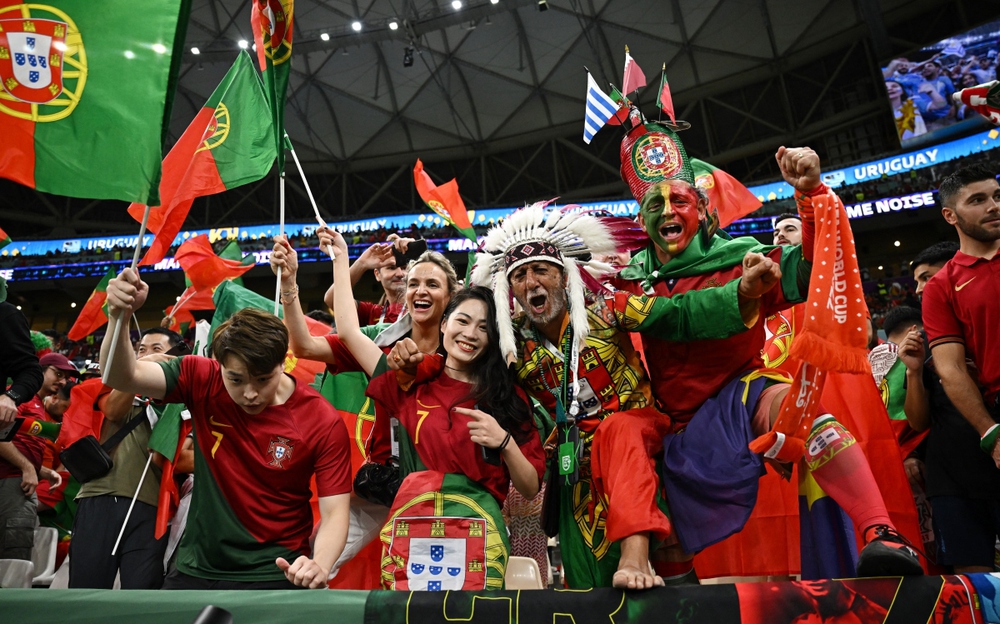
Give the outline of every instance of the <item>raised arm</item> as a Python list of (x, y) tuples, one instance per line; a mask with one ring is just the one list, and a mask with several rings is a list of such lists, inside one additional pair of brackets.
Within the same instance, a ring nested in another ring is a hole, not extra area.
[(922, 333), (915, 326), (911, 326), (906, 336), (899, 346), (898, 357), (904, 364), (906, 368), (906, 392), (904, 406), (904, 413), (911, 428), (918, 432), (924, 431), (930, 427), (930, 410), (928, 393), (923, 381), (924, 365), (926, 354)]
[(728, 338), (756, 325), (760, 312), (760, 298), (780, 281), (782, 274), (779, 264), (761, 254), (748, 252), (744, 259), (742, 277), (723, 286), (688, 292), (670, 297), (634, 295), (621, 291), (615, 293), (612, 304), (619, 327), (625, 331), (649, 333), (663, 340), (684, 341)]
[(106, 290), (109, 317), (117, 320), (118, 342), (109, 367), (110, 348), (112, 340), (112, 335), (106, 335), (101, 347), (100, 360), (102, 370), (107, 369), (107, 385), (130, 395), (138, 394), (161, 400), (166, 394), (166, 379), (163, 371), (158, 364), (148, 361), (136, 361), (129, 334), (129, 327), (133, 313), (143, 305), (148, 294), (148, 287), (140, 278), (137, 272), (131, 268), (126, 268), (115, 278), (109, 282)]
[(348, 252), (346, 243), (340, 233), (328, 228), (319, 228), (320, 249), (331, 249), (333, 257), (335, 293), (334, 294), (334, 308), (338, 337), (351, 352), (366, 374), (371, 376), (383, 354), (380, 348), (366, 335), (361, 331), (351, 283)]
[[(377, 243), (367, 248), (350, 267), (350, 276), (352, 287), (357, 284), (368, 271), (382, 268), (389, 265), (389, 261), (392, 257), (393, 246)], [(331, 285), (324, 295), (324, 302), (330, 310), (335, 312), (334, 285)]]
[(289, 333), (289, 345), (292, 352), (296, 357), (331, 363), (335, 362), (332, 349), (324, 337), (311, 335), (307, 326), (298, 295), (297, 278), (297, 254), (288, 242), (286, 236), (275, 236), (275, 243), (270, 258), (270, 266), (275, 273), (281, 267), (281, 301), (283, 308), (283, 321)]

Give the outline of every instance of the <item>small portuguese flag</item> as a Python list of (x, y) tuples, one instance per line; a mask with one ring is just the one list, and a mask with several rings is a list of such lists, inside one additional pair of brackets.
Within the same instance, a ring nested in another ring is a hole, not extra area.
[(160, 481), (154, 536), (157, 540), (166, 534), (170, 520), (175, 514), (181, 497), (174, 476), (174, 465), (185, 440), (192, 428), (191, 420), (182, 418), (183, 404), (169, 404), (163, 407), (158, 420), (149, 437), (148, 448), (164, 456)]
[(763, 204), (744, 185), (730, 175), (706, 162), (696, 159), (691, 159), (696, 185), (701, 188), (707, 193), (709, 200), (709, 211), (718, 210), (719, 227), (726, 227), (733, 222), (757, 210)]
[(274, 139), (279, 171), (283, 171), (284, 159), (284, 109), (287, 89), (291, 68), (291, 59), (293, 32), (293, 0), (252, 0), (251, 17), (251, 26), (254, 37), (259, 66), (265, 83), (265, 90), (270, 107), (274, 132)]
[(10, 244), (12, 241), (9, 235), (2, 229), (0, 229), (0, 249)]
[[(140, 264), (151, 265), (162, 260), (181, 229), (195, 198), (225, 191), (260, 179), (270, 170), (276, 151), (272, 136), (273, 130), (263, 89), (248, 53), (242, 51), (228, 73), (163, 161), (163, 177), (159, 187), (161, 204), (151, 208), (147, 227), (157, 235)], [(128, 209), (130, 216), (141, 222), (145, 206), (134, 202)]]
[(191, 0), (102, 0), (93, 3), (76, 0), (49, 0), (30, 4), (12, 0), (0, 0), (0, 137), (0, 175), (36, 190), (66, 196), (156, 203), (163, 147), (166, 136)]
[(67, 334), (69, 339), (76, 341), (80, 340), (92, 333), (108, 322), (106, 302), (107, 298), (106, 289), (108, 284), (115, 276), (114, 270), (109, 268), (107, 272), (88, 299), (72, 327)]
[(428, 174), (424, 171), (422, 162), (418, 159), (414, 168), (414, 181), (418, 193), (427, 206), (444, 219), (464, 236), (473, 241), (477, 241), (477, 237), (470, 220), (467, 210), (459, 192), (457, 181), (453, 179), (440, 186), (435, 185)]

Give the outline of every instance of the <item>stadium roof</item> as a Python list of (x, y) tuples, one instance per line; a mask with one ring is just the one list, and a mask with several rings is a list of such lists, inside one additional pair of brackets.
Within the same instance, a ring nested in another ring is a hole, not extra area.
[[(931, 0), (507, 0), (463, 0), (457, 10), (451, 0), (298, 0), (295, 4), (293, 61), (285, 125), (321, 201), (333, 217), (408, 211), (419, 208), (409, 173), (417, 156), (439, 180), (457, 177), (469, 207), (512, 205), (559, 195), (565, 199), (623, 197), (626, 189), (617, 177), (617, 130), (604, 129), (589, 147), (581, 141), (587, 66), (601, 85), (620, 84), (626, 44), (649, 80), (638, 99), (647, 115), (656, 115), (654, 99), (664, 63), (679, 117), (693, 124), (682, 136), (691, 154), (726, 168), (745, 182), (776, 177), (772, 154), (778, 145), (810, 143), (830, 164), (855, 161), (898, 147), (888, 107), (882, 98), (878, 61), (993, 17), (997, 9), (984, 10), (978, 3)], [(171, 126), (171, 141), (177, 138), (217, 85), (239, 51), (239, 40), (252, 42), (249, 0), (200, 0), (192, 10)], [(120, 203), (56, 199), (0, 181), (0, 222), (8, 232), (19, 236), (134, 229)], [(275, 185), (269, 180), (196, 203), (190, 228), (275, 219)], [(312, 214), (300, 185), (290, 174), (289, 219)], [(24, 211), (25, 203), (40, 206), (40, 210)], [(412, 48), (412, 66), (403, 62)]]

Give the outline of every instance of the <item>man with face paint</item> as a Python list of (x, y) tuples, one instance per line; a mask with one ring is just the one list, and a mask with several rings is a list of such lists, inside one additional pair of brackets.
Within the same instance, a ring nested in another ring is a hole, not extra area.
[[(663, 584), (663, 578), (649, 572), (650, 543), (676, 543), (668, 517), (657, 503), (658, 481), (652, 461), (671, 420), (653, 407), (648, 377), (626, 331), (652, 331), (675, 340), (722, 338), (744, 331), (757, 319), (759, 297), (776, 282), (777, 266), (754, 255), (747, 259), (747, 273), (726, 285), (672, 299), (618, 292), (597, 297), (584, 286), (581, 267), (608, 271), (609, 265), (587, 260), (614, 253), (614, 240), (598, 218), (570, 213), (547, 216), (541, 203), (517, 212), (489, 232), (472, 277), (476, 284), (494, 286), (503, 348), (512, 360), (521, 386), (557, 421), (560, 409), (574, 419), (582, 445), (578, 482), (560, 485), (559, 535), (568, 584), (573, 588), (611, 586), (639, 590)], [(597, 495), (591, 478), (615, 482), (617, 498)], [(510, 294), (525, 313), (511, 320), (508, 308)], [(609, 451), (592, 457), (592, 443)], [(631, 476), (644, 475), (633, 483), (646, 489), (633, 490)], [(714, 325), (699, 322), (711, 314)], [(682, 577), (661, 569), (661, 575)]]
[[(644, 350), (648, 361), (656, 405), (672, 417), (674, 434), (665, 439), (664, 485), (682, 548), (692, 555), (742, 529), (757, 499), (757, 480), (762, 471), (762, 457), (748, 450), (747, 442), (771, 429), (789, 387), (787, 375), (764, 368), (762, 358), (766, 318), (805, 300), (810, 277), (814, 231), (812, 198), (827, 195), (840, 202), (820, 180), (820, 161), (813, 149), (780, 147), (775, 156), (785, 181), (794, 188), (801, 225), (801, 245), (766, 247), (749, 238), (732, 239), (717, 229), (718, 213), (694, 184), (693, 172), (684, 147), (672, 129), (652, 123), (636, 123), (621, 143), (622, 175), (639, 204), (639, 220), (651, 242), (634, 256), (630, 265), (620, 273), (618, 285), (631, 291), (669, 297), (709, 287), (722, 286), (743, 274), (747, 252), (759, 253), (780, 267), (780, 283), (760, 298), (760, 315), (749, 331), (725, 339), (680, 341), (643, 333)], [(868, 545), (859, 560), (858, 575), (923, 573), (915, 554), (899, 541), (868, 464), (852, 436), (830, 415), (819, 417), (804, 446), (816, 453), (805, 458), (817, 466), (812, 474), (823, 489), (846, 510)], [(726, 492), (725, 498), (705, 503), (705, 490), (714, 487)], [(722, 457), (732, 461), (725, 466), (707, 460)], [(841, 441), (837, 445), (812, 443), (822, 439)]]

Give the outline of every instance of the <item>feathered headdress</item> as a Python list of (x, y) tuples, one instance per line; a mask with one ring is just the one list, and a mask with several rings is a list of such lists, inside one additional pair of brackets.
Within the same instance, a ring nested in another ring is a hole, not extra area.
[[(544, 261), (561, 266), (567, 278), (567, 296), (571, 327), (576, 341), (574, 353), (578, 353), (590, 331), (586, 308), (586, 289), (597, 291), (600, 287), (589, 271), (596, 273), (612, 273), (613, 269), (607, 264), (593, 260), (593, 256), (615, 253), (618, 244), (612, 228), (607, 227), (600, 219), (572, 205), (546, 213), (546, 208), (550, 202), (540, 202), (518, 210), (488, 232), (476, 261), (471, 277), (474, 284), (492, 288), (496, 302), (501, 348), (505, 358), (516, 357), (516, 344), (511, 316), (510, 274), (518, 267), (529, 262)], [(575, 371), (577, 366), (573, 363), (570, 370)]]

